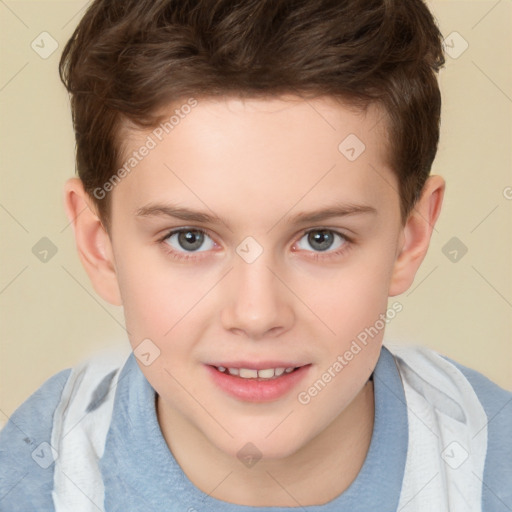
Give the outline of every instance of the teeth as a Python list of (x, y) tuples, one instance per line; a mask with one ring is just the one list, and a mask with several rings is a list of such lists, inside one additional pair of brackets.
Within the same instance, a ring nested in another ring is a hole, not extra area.
[(257, 378), (258, 376), (258, 371), (256, 370), (241, 368), (239, 371), (239, 376), (243, 378)]
[(222, 372), (248, 379), (253, 379), (257, 378), (264, 379), (271, 379), (275, 377), (279, 377), (285, 373), (291, 373), (296, 367), (282, 368), (284, 367), (264, 369), (260, 370), (243, 368), (228, 368), (221, 366), (216, 368)]
[(265, 369), (263, 370), (258, 370), (258, 377), (263, 378), (269, 378), (274, 377), (274, 369)]

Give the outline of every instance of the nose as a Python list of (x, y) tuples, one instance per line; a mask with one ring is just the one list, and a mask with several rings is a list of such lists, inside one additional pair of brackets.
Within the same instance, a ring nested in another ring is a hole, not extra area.
[(277, 336), (287, 331), (293, 325), (294, 317), (292, 298), (290, 292), (279, 278), (276, 271), (263, 253), (255, 262), (248, 263), (239, 257), (235, 263), (234, 267), (227, 278), (228, 280), (224, 306), (221, 315), (221, 320), (224, 328), (236, 334), (245, 336), (252, 339), (259, 339), (270, 336)]

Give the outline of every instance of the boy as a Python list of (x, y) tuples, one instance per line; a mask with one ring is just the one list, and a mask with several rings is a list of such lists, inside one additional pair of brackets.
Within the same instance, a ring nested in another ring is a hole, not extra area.
[(113, 304), (123, 306), (132, 353), (94, 358), (51, 378), (15, 412), (0, 435), (0, 510), (76, 511), (95, 510), (284, 510), (290, 507), (324, 511), (512, 510), (512, 396), (480, 375), (423, 348), (389, 349), (382, 346), (385, 323), (402, 309), (387, 300), (408, 290), (424, 257), (440, 210), (445, 186), (442, 177), (429, 175), (438, 140), (440, 99), (435, 73), (444, 64), (440, 32), (423, 1), (187, 1), (95, 0), (62, 53), (61, 77), (71, 95), (79, 177), (65, 183), (65, 207), (73, 224), (79, 256), (99, 296)]

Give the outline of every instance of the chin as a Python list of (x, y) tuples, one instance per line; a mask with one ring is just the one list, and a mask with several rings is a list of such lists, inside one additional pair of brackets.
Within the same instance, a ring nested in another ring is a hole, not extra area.
[[(292, 455), (302, 447), (302, 442), (292, 437), (289, 429), (283, 428), (282, 432), (272, 431), (275, 427), (269, 428), (267, 426), (259, 428), (253, 424), (251, 429), (241, 429), (233, 433), (236, 438), (227, 440), (218, 447), (229, 456), (238, 458), (242, 462), (253, 459), (258, 460), (282, 459)], [(241, 435), (237, 435), (238, 432), (245, 432)]]

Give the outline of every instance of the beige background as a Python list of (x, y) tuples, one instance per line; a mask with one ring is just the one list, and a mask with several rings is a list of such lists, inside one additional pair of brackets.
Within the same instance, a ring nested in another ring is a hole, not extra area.
[[(0, 116), (1, 177), (0, 200), (1, 248), (0, 287), (1, 334), (0, 339), (0, 426), (17, 406), (50, 376), (108, 345), (128, 346), (121, 309), (109, 306), (96, 296), (79, 261), (62, 204), (62, 185), (74, 173), (74, 143), (67, 95), (58, 78), (57, 65), (62, 48), (81, 17), (87, 1), (21, 1), (0, 1), (1, 74), (0, 79)], [(471, 1), (436, 1), (430, 3), (454, 56), (462, 51), (464, 39), (469, 47), (457, 58), (448, 57), (440, 78), (444, 98), (441, 143), (432, 173), (443, 175), (448, 182), (444, 208), (427, 256), (410, 291), (397, 298), (405, 308), (387, 327), (385, 339), (392, 343), (423, 344), (481, 372), (504, 387), (512, 390), (512, 176), (511, 171), (512, 55), (511, 1)], [(43, 60), (30, 46), (46, 30), (60, 45), (51, 56)], [(31, 250), (42, 237), (50, 239), (58, 252), (43, 264)], [(469, 249), (456, 263), (443, 254), (443, 248), (454, 236)], [(463, 39), (449, 35), (456, 30)]]

